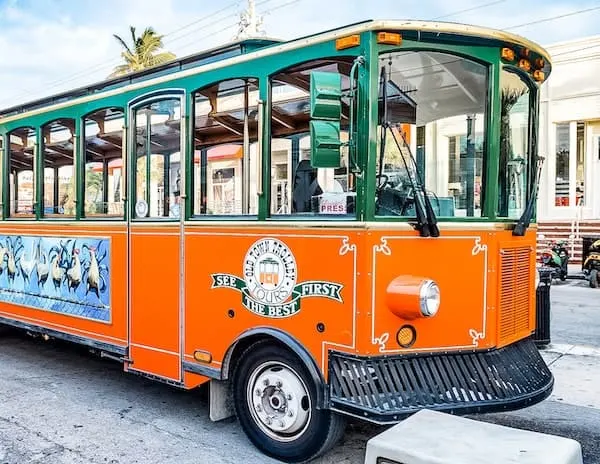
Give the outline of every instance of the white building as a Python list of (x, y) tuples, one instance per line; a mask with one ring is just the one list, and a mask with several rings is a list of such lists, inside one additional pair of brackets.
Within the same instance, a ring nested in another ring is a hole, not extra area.
[(548, 80), (543, 86), (540, 100), (539, 153), (546, 157), (540, 188), (538, 207), (538, 218), (541, 233), (548, 237), (569, 238), (575, 260), (579, 257), (582, 235), (600, 235), (600, 35), (546, 46), (552, 58), (553, 70)]

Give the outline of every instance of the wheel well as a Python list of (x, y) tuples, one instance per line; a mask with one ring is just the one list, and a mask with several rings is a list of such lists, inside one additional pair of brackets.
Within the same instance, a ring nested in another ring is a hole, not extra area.
[(327, 392), (324, 378), (314, 359), (302, 345), (289, 335), (283, 332), (271, 329), (267, 332), (259, 332), (245, 335), (236, 341), (229, 349), (224, 359), (221, 374), (223, 380), (230, 380), (242, 353), (253, 344), (261, 342), (267, 342), (278, 346), (296, 355), (306, 366), (317, 388), (317, 408), (326, 407), (327, 399)]
[(286, 346), (273, 336), (262, 334), (255, 334), (243, 338), (236, 342), (230, 349), (231, 354), (226, 354), (226, 360), (223, 367), (223, 378), (230, 379), (242, 353), (253, 344), (263, 341), (268, 342), (284, 347)]

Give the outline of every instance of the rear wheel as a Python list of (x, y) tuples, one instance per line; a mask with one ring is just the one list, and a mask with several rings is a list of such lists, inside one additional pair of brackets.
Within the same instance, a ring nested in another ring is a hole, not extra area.
[(325, 453), (340, 439), (344, 431), (344, 421), (342, 417), (326, 409), (316, 409), (316, 386), (304, 364), (292, 353), (278, 345), (260, 341), (246, 350), (242, 355), (234, 373), (233, 389), (236, 412), (241, 425), (247, 435), (256, 447), (269, 456), (291, 463), (304, 462)]
[(590, 287), (594, 288), (598, 288), (600, 285), (600, 275), (598, 270), (594, 269), (593, 268), (590, 272), (589, 280), (590, 284)]

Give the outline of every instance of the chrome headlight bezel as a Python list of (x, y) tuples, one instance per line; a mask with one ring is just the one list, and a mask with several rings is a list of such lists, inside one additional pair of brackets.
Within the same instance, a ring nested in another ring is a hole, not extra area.
[(426, 280), (421, 286), (419, 296), (421, 314), (425, 317), (432, 317), (436, 315), (439, 309), (440, 303), (440, 290), (438, 285), (433, 280)]

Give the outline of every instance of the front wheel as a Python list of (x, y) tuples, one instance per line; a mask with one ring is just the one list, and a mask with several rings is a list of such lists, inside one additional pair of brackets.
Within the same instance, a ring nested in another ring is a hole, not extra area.
[(600, 287), (600, 275), (598, 270), (596, 269), (591, 269), (589, 277), (590, 287), (594, 288), (598, 288), (599, 285)]
[(340, 439), (344, 431), (344, 421), (342, 417), (326, 409), (316, 409), (316, 386), (304, 364), (293, 354), (280, 346), (264, 342), (260, 342), (247, 349), (242, 355), (234, 373), (233, 384), (234, 401), (237, 415), (243, 429), (254, 445), (267, 455), (289, 463), (305, 462), (324, 453)]

